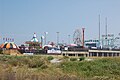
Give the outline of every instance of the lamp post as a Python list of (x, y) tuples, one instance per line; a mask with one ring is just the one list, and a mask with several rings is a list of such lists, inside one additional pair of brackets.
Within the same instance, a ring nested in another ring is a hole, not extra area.
[(43, 46), (43, 42), (44, 36), (41, 36), (41, 49)]
[(70, 44), (70, 35), (68, 35), (68, 44)]
[(106, 41), (106, 47), (108, 47), (108, 43), (107, 45), (108, 40), (107, 37), (108, 39), (107, 28), (107, 16), (105, 19), (106, 22), (105, 29), (106, 34), (105, 32), (106, 38), (105, 37)]
[(59, 32), (55, 32), (57, 33), (57, 46), (59, 43)]
[(99, 17), (99, 48), (101, 43), (100, 41), (100, 37), (101, 39), (100, 34), (101, 36), (100, 31), (100, 25), (101, 27), (100, 22), (100, 14)]
[(45, 36), (45, 42), (44, 45), (46, 45), (47, 40), (47, 36), (46, 36), (48, 33), (49, 32), (44, 32)]

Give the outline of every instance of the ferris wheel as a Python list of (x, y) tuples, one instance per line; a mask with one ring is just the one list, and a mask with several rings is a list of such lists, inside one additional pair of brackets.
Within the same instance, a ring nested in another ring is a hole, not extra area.
[(80, 29), (76, 29), (74, 32), (73, 36), (73, 40), (74, 44), (81, 45), (82, 45), (82, 35)]

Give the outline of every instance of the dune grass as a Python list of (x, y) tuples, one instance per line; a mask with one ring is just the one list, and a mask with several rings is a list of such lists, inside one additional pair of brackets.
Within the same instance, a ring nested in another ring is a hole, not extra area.
[(0, 80), (120, 80), (120, 58), (110, 58), (96, 59), (92, 61), (70, 61), (70, 58), (68, 57), (64, 57), (60, 59), (64, 62), (53, 64), (54, 63), (50, 63), (49, 56), (10, 56), (2, 55), (4, 56), (0, 56)]
[(114, 79), (112, 80), (116, 79), (114, 80), (120, 80), (120, 58), (102, 58), (104, 59), (93, 60), (95, 61), (90, 61), (74, 62), (63, 62), (61, 65), (63, 72), (68, 73), (74, 73), (74, 74), (79, 76), (81, 77), (92, 78), (90, 79), (95, 78), (99, 78), (101, 79), (102, 77), (102, 80), (107, 79), (107, 80)]

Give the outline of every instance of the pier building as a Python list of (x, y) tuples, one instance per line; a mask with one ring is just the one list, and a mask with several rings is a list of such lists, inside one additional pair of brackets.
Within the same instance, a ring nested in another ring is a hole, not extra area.
[(64, 56), (68, 56), (79, 57), (120, 57), (120, 50), (96, 50), (98, 49), (94, 50), (88, 49), (89, 50), (85, 49), (87, 50), (75, 51), (62, 51), (62, 55)]

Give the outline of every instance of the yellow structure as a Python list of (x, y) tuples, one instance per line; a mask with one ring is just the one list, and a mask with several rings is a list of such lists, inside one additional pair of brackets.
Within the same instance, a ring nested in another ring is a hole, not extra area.
[(21, 54), (18, 50), (10, 49), (8, 50), (3, 50), (2, 54), (3, 52), (3, 54), (12, 55), (21, 55)]

